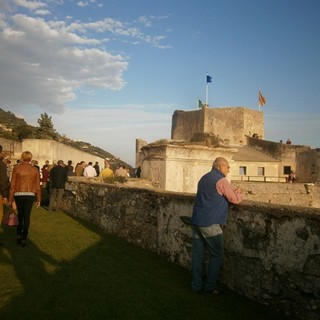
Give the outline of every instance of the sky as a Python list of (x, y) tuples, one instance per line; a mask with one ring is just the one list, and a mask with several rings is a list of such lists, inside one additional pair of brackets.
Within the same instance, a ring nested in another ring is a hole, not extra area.
[(0, 0), (0, 108), (25, 119), (28, 124), (36, 126), (41, 114), (46, 113), (50, 116), (57, 132), (74, 140), (82, 140), (107, 151), (135, 167), (135, 146), (137, 138), (150, 142), (171, 138), (171, 120), (175, 110), (194, 110), (198, 108), (197, 100), (206, 101), (206, 74), (210, 75), (213, 81), (208, 84), (208, 107), (245, 107), (258, 110), (258, 92), (260, 88), (267, 102), (261, 109), (264, 113), (265, 139), (273, 141), (291, 139), (293, 144), (308, 145), (314, 148), (320, 147), (320, 18), (320, 0), (314, 0), (136, 0), (85, 0), (81, 1), (65, 0)]

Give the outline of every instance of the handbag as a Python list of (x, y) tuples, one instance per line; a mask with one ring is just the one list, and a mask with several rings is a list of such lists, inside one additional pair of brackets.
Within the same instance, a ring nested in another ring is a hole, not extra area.
[(3, 208), (3, 212), (2, 223), (0, 224), (4, 225), (8, 225), (8, 223), (10, 215), (10, 208), (4, 205)]
[(9, 217), (8, 224), (7, 222), (8, 226), (13, 226), (11, 227), (19, 225), (19, 223), (18, 216), (13, 212), (11, 212)]

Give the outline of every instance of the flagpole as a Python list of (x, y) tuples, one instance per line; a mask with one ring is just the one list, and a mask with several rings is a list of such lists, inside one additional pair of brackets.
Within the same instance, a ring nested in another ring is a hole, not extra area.
[(262, 95), (261, 90), (259, 87), (258, 100), (259, 110), (260, 112), (260, 107), (265, 105), (266, 104), (266, 100), (264, 96)]
[(208, 100), (208, 83), (211, 83), (212, 82), (212, 78), (207, 72), (206, 81), (206, 107), (209, 107)]
[(206, 83), (206, 107), (208, 107), (208, 83)]

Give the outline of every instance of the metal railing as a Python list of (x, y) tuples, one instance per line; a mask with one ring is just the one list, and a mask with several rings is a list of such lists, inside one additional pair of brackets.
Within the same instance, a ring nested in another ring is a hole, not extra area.
[(236, 181), (240, 181), (257, 182), (287, 182), (287, 180), (285, 176), (258, 176), (240, 175), (235, 175), (237, 176), (232, 176), (232, 180)]

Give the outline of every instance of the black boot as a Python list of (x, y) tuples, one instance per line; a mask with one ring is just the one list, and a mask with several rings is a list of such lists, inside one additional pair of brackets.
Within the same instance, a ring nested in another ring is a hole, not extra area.
[(22, 239), (21, 235), (18, 235), (17, 238), (16, 242), (18, 243), (16, 244), (21, 244)]

